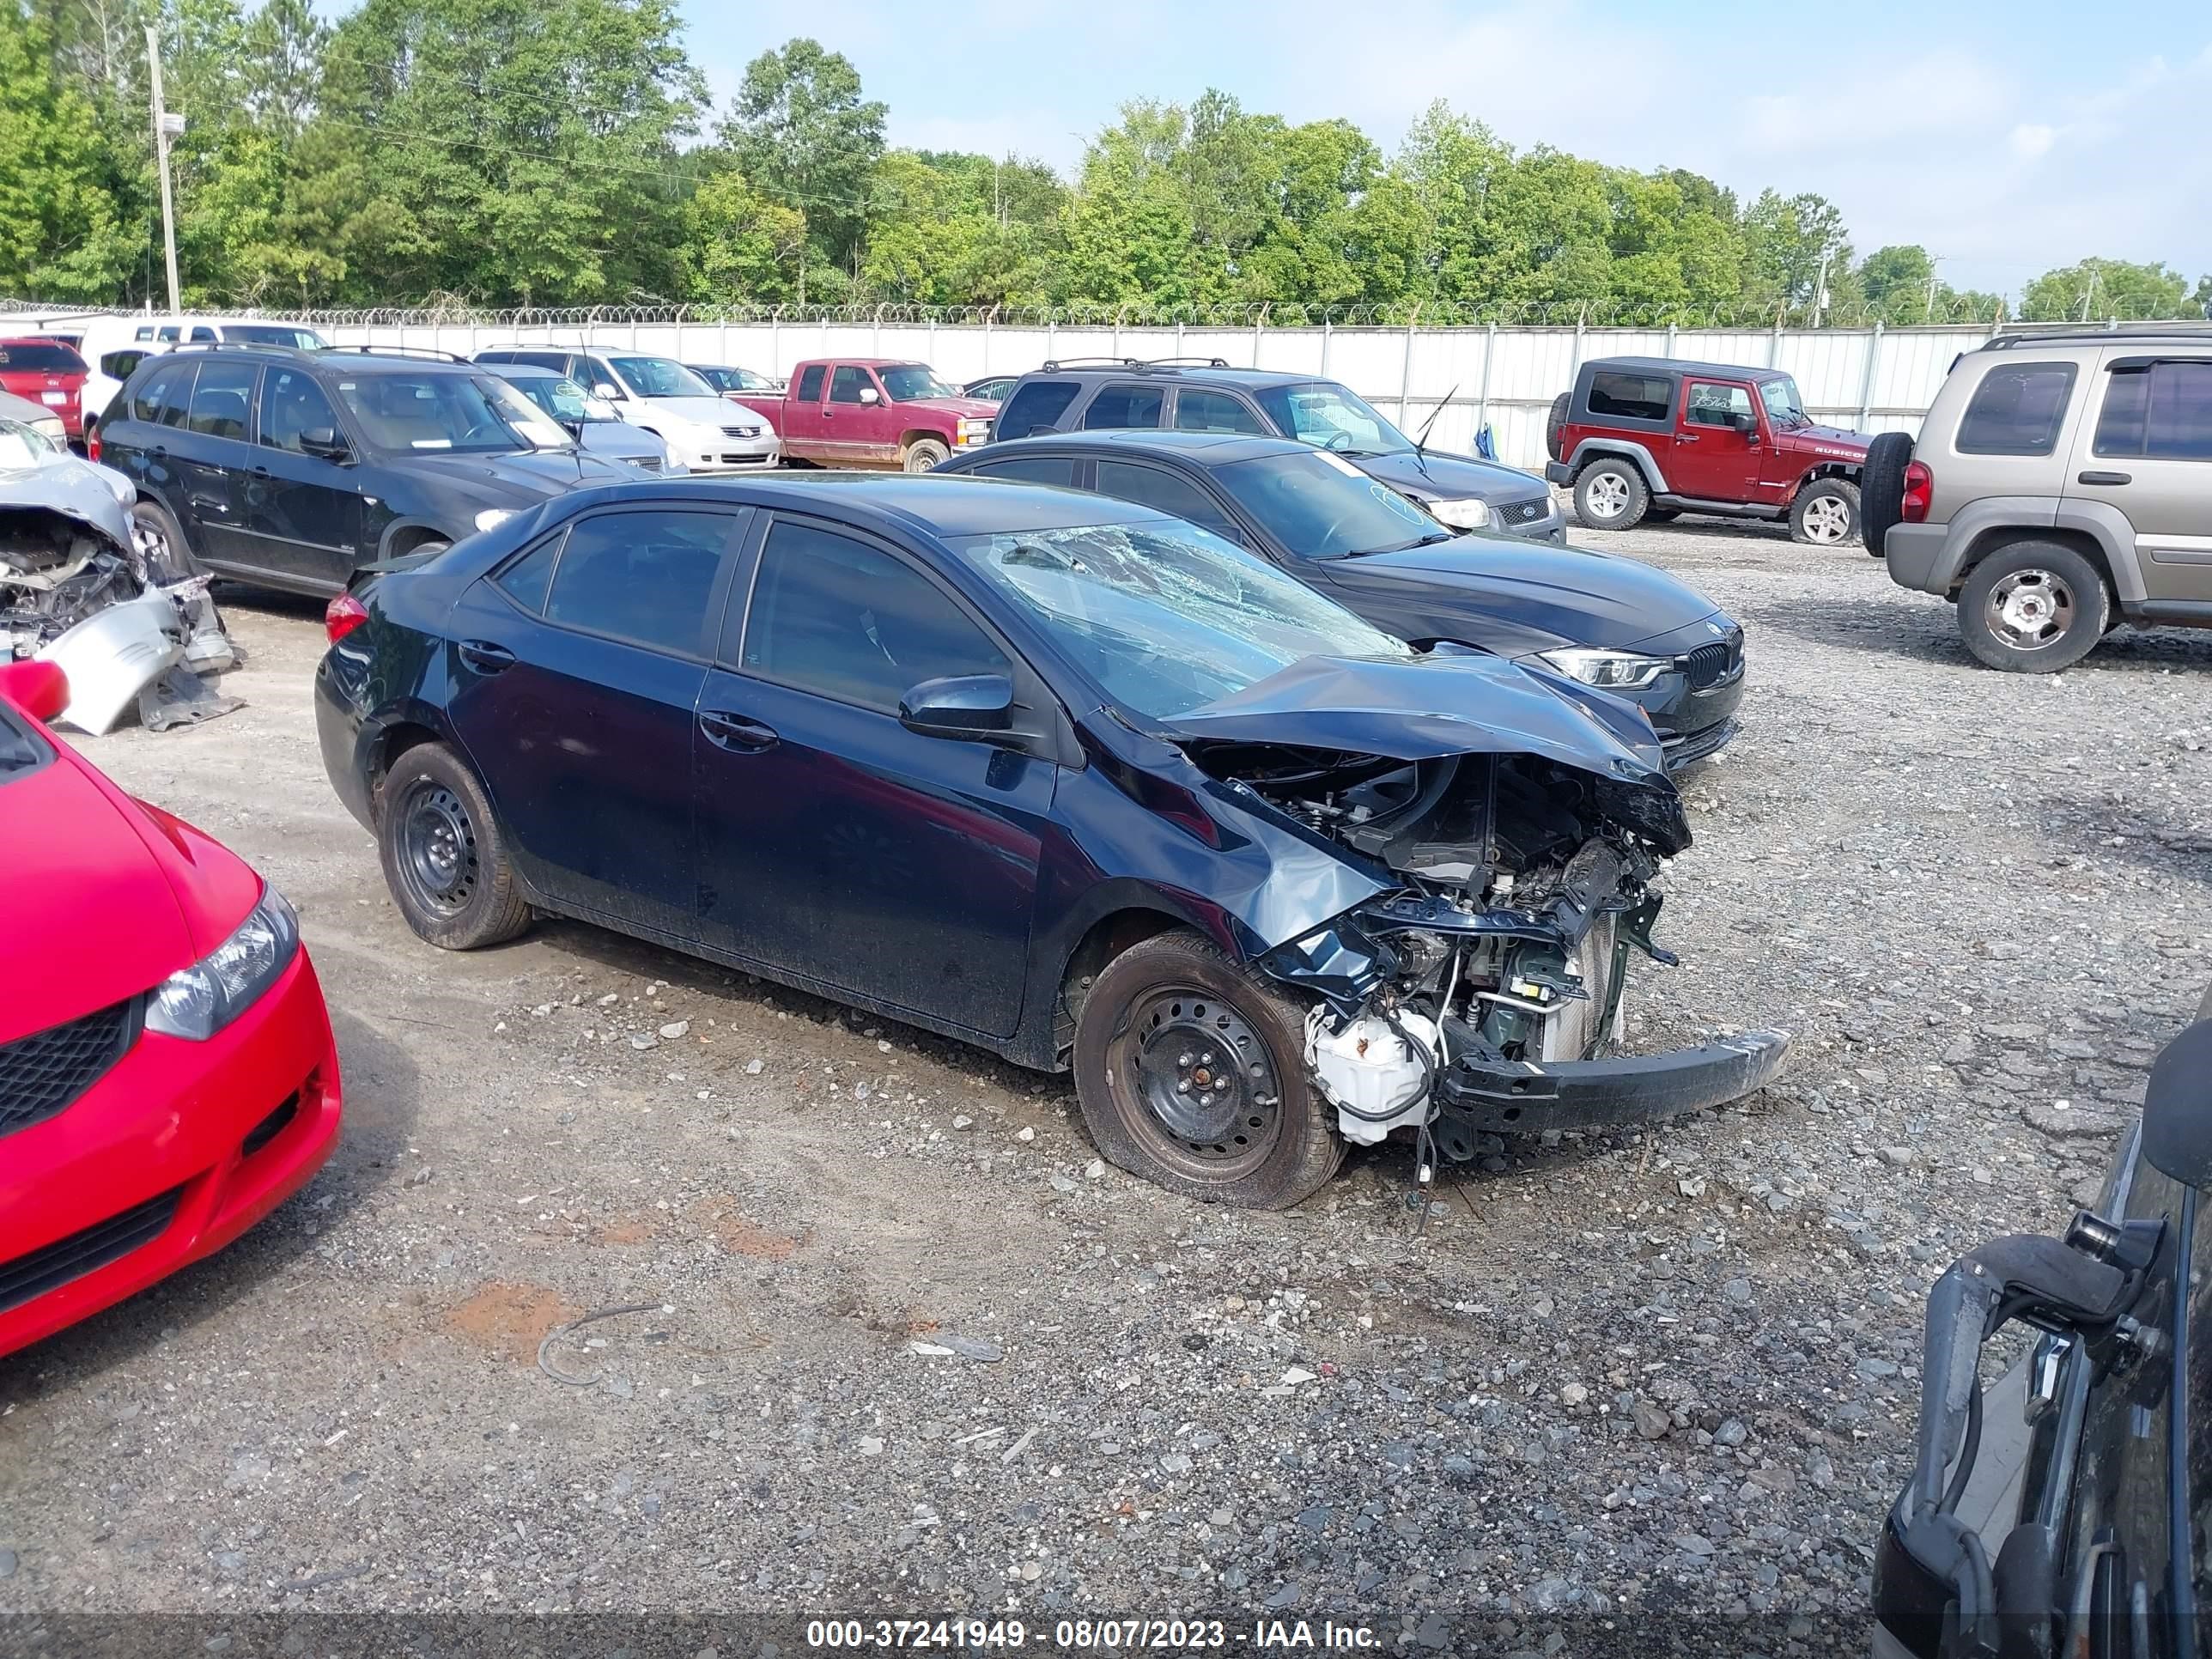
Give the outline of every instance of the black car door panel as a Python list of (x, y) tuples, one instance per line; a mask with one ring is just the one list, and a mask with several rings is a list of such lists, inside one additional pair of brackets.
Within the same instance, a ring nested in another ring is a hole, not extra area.
[(690, 773), (709, 618), (720, 615), (732, 537), (747, 516), (744, 511), (639, 507), (590, 514), (467, 589), (447, 619), (453, 654), (452, 720), (498, 809), (517, 866), (532, 889), (560, 905), (684, 941), (697, 933)]
[(1019, 1022), (1042, 842), (1058, 775), (1053, 762), (998, 744), (919, 735), (899, 722), (898, 698), (918, 682), (951, 674), (1027, 672), (944, 590), (890, 550), (807, 521), (783, 518), (769, 532), (752, 585), (737, 665), (710, 669), (703, 689), (696, 761), (700, 927), (706, 943), (777, 971), (984, 1034), (1010, 1036)]
[(311, 373), (302, 368), (271, 366), (264, 375), (255, 428), (258, 439), (245, 488), (246, 530), (252, 562), (300, 581), (333, 588), (344, 586), (356, 565), (372, 556), (361, 551), (364, 513), (356, 457), (337, 459), (329, 446), (344, 441), (344, 432), (331, 401)]

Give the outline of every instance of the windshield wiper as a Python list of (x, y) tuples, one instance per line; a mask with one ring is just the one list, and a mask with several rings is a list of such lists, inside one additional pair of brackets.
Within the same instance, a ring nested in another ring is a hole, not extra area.
[(1382, 547), (1354, 550), (1345, 556), (1350, 557), (1370, 556), (1411, 550), (1455, 539), (1455, 532), (1446, 530), (1425, 534), (1407, 542)]

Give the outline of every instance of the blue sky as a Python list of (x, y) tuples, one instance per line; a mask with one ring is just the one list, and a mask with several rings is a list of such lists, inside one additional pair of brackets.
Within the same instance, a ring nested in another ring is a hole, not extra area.
[(937, 9), (886, 0), (817, 0), (795, 9), (755, 0), (683, 0), (691, 52), (724, 104), (750, 58), (803, 32), (853, 59), (870, 94), (888, 103), (894, 143), (1035, 155), (1068, 172), (1123, 100), (1140, 96), (1185, 101), (1211, 85), (1295, 121), (1346, 115), (1389, 149), (1430, 100), (1443, 97), (1522, 147), (1543, 142), (1618, 165), (1694, 167), (1741, 192), (1818, 191), (1842, 206), (1860, 252), (1889, 242), (1920, 242), (1941, 257), (1947, 282), (2011, 293), (2040, 270), (2092, 253), (2172, 264), (2192, 279), (2212, 268), (2212, 12), (2177, 3), (2064, 5), (2034, 0), (1830, 5), (1649, 3), (1297, 0), (1125, 0), (1074, 7), (1043, 0), (975, 0)]

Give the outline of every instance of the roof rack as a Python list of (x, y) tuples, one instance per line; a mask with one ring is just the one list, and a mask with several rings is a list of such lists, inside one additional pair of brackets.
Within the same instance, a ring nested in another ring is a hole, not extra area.
[(1170, 356), (1146, 360), (1132, 360), (1133, 366), (1149, 368), (1168, 368), (1188, 365), (1213, 368), (1228, 368), (1233, 367), (1225, 360), (1217, 356)]
[(1042, 366), (1042, 372), (1052, 373), (1072, 368), (1088, 366), (1105, 366), (1121, 368), (1140, 367), (1139, 360), (1127, 356), (1099, 356), (1072, 357), (1046, 361)]
[[(319, 355), (320, 349), (307, 348), (276, 343), (245, 341), (216, 340), (162, 343), (156, 341), (131, 343), (131, 349), (141, 346), (164, 348), (169, 352), (239, 350), (287, 352), (302, 356), (315, 352)], [(150, 350), (148, 355), (160, 355)]]
[(331, 347), (332, 351), (362, 355), (386, 356), (466, 364), (471, 360), (459, 355), (432, 348), (402, 345), (362, 344)]
[(2015, 349), (2056, 343), (2091, 343), (2134, 339), (2176, 338), (2192, 341), (2212, 339), (2212, 323), (2175, 322), (2160, 324), (2136, 324), (2102, 327), (2083, 325), (2039, 331), (2000, 334), (1985, 343), (1983, 350)]

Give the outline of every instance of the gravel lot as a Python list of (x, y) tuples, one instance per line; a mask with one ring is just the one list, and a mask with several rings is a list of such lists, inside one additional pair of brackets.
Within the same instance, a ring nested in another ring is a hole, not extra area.
[[(1973, 665), (1942, 604), (1895, 588), (1864, 555), (1798, 548), (1770, 527), (1653, 527), (1606, 541), (1697, 583), (1747, 623), (1752, 682), (1744, 737), (1685, 785), (1698, 843), (1674, 866), (1659, 935), (1685, 962), (1632, 982), (1632, 1035), (1653, 1048), (1734, 1025), (1782, 1024), (1799, 1037), (1784, 1082), (1742, 1107), (1645, 1133), (1520, 1144), (1450, 1177), (1416, 1233), (1404, 1150), (1356, 1155), (1332, 1190), (1289, 1215), (1223, 1213), (1170, 1198), (1096, 1163), (1066, 1082), (573, 925), (465, 958), (418, 945), (386, 901), (373, 848), (324, 781), (307, 700), (320, 607), (232, 593), (247, 709), (203, 729), (84, 744), (124, 784), (223, 837), (295, 899), (328, 992), (348, 1074), (347, 1139), (311, 1188), (228, 1254), (0, 1366), (0, 1612), (177, 1612), (228, 1624), (279, 1612), (950, 1612), (1023, 1618), (1182, 1613), (1364, 1623), (1383, 1646), (1494, 1652), (1861, 1650), (1873, 1545), (1906, 1464), (1924, 1286), (1960, 1249), (1990, 1233), (2051, 1227), (2098, 1178), (2155, 1053), (2203, 990), (2212, 842), (2212, 636), (2124, 633), (2063, 678), (2005, 677)], [(540, 1339), (585, 1312), (635, 1303), (548, 1354), (580, 1387), (538, 1369)]]

